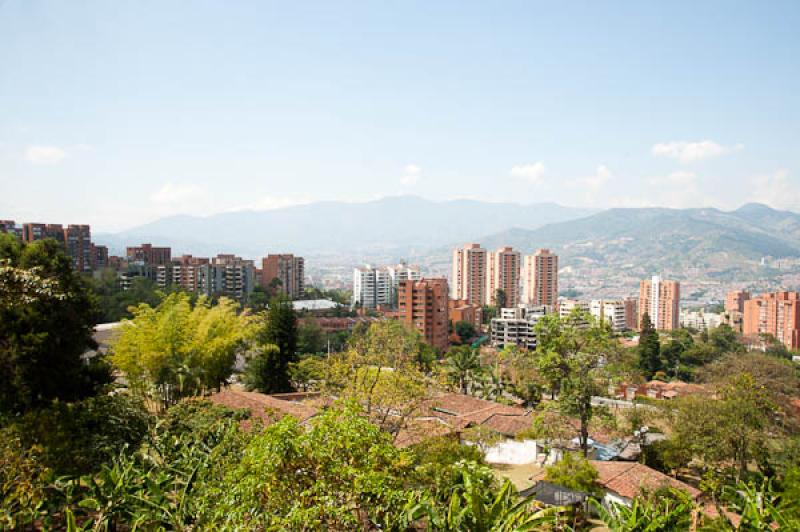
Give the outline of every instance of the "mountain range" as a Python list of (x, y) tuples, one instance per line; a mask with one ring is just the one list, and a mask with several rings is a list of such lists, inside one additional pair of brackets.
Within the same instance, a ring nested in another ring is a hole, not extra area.
[(527, 254), (541, 247), (551, 248), (561, 256), (561, 266), (576, 272), (585, 267), (606, 276), (624, 275), (639, 276), (658, 272), (733, 279), (747, 269), (751, 277), (768, 274), (761, 264), (762, 257), (800, 258), (800, 214), (772, 209), (766, 205), (751, 203), (730, 212), (712, 208), (679, 209), (659, 208), (614, 208), (603, 211), (566, 207), (551, 203), (524, 205), (473, 200), (430, 201), (416, 196), (397, 196), (362, 203), (320, 202), (265, 211), (230, 212), (203, 217), (182, 215), (168, 217), (120, 233), (95, 235), (96, 242), (108, 245), (113, 252), (123, 252), (125, 246), (146, 242), (173, 247), (173, 254), (190, 253), (207, 256), (226, 251), (255, 259), (269, 253), (289, 252), (319, 257), (318, 264), (347, 266), (363, 260), (389, 260), (401, 256), (423, 264), (431, 274), (447, 273), (451, 249), (467, 242), (480, 242), (487, 250), (509, 245)]
[(579, 218), (598, 211), (594, 209), (565, 207), (552, 203), (525, 205), (468, 200), (432, 201), (415, 196), (396, 196), (360, 203), (327, 201), (263, 211), (242, 211), (217, 214), (205, 217), (181, 215), (168, 217), (118, 233), (94, 235), (97, 243), (108, 245), (112, 252), (124, 252), (125, 246), (146, 242), (171, 246), (174, 253), (213, 255), (221, 252), (234, 253), (253, 258), (269, 253), (292, 252), (302, 254), (373, 254), (382, 252), (412, 254), (513, 227), (532, 229), (548, 224)]
[(697, 271), (719, 276), (735, 271), (759, 266), (761, 257), (784, 258), (800, 258), (800, 214), (775, 210), (765, 205), (752, 203), (730, 212), (711, 208), (684, 209), (650, 208), (614, 208), (578, 219), (546, 225), (533, 230), (516, 228), (488, 235), (478, 240), (488, 250), (508, 244), (526, 254), (540, 247), (553, 248), (562, 258), (561, 265), (634, 269), (639, 274), (663, 272)]

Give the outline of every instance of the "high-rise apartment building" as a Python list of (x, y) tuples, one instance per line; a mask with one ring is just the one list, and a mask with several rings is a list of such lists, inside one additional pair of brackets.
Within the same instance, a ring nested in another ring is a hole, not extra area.
[(126, 248), (126, 257), (129, 262), (135, 262), (155, 266), (169, 265), (171, 261), (171, 247), (155, 247), (148, 243), (144, 243), (139, 246), (129, 247)]
[(375, 308), (379, 306), (387, 306), (391, 305), (392, 297), (392, 290), (391, 281), (388, 270), (384, 268), (373, 267), (369, 265), (354, 269), (353, 286), (353, 306), (359, 306), (363, 308)]
[(420, 280), (420, 271), (418, 266), (410, 266), (404, 263), (393, 266), (374, 267), (370, 265), (354, 269), (353, 288), (353, 305), (365, 308), (376, 308), (380, 306), (392, 307), (396, 305), (397, 301), (399, 285), (402, 281), (409, 280), (415, 281)]
[(649, 280), (642, 280), (640, 284), (639, 307), (639, 327), (641, 327), (646, 313), (652, 325), (659, 330), (674, 330), (679, 328), (680, 286), (678, 281), (663, 280), (658, 276), (654, 276)]
[(487, 276), (487, 252), (478, 243), (470, 243), (461, 248), (454, 250), (452, 259), (451, 294), (451, 299), (465, 300), (472, 305), (483, 305), (487, 300), (486, 294)]
[(418, 331), (427, 343), (443, 351), (449, 347), (448, 282), (443, 277), (435, 279), (424, 279), (416, 281), (404, 280), (399, 282), (397, 299), (398, 303), (397, 317), (402, 322)]
[(108, 248), (103, 245), (96, 245), (92, 244), (92, 269), (100, 269), (108, 267), (109, 263), (109, 257)]
[(521, 259), (521, 254), (510, 247), (502, 247), (496, 251), (487, 253), (486, 276), (487, 281), (484, 304), (497, 306), (497, 290), (502, 290), (505, 295), (505, 307), (515, 307), (519, 302)]
[(8, 233), (13, 235), (20, 239), (23, 239), (23, 227), (19, 226), (12, 220), (0, 220), (0, 233)]
[(256, 285), (255, 266), (253, 260), (246, 260), (231, 254), (220, 254), (213, 258), (195, 257), (189, 255), (173, 258), (169, 264), (150, 267), (155, 273), (155, 280), (159, 287), (164, 288), (171, 285), (196, 294), (208, 296), (224, 296), (242, 302), (246, 301)]
[(211, 282), (210, 267), (211, 261), (207, 258), (199, 257), (195, 257), (191, 255), (184, 255), (172, 259), (171, 264), (158, 267), (158, 272), (157, 282), (161, 288), (165, 288), (169, 283), (186, 291), (208, 295), (212, 295), (213, 283)]
[(546, 305), (554, 309), (558, 301), (558, 257), (548, 249), (541, 248), (533, 255), (525, 256), (523, 268), (523, 282), (524, 302), (533, 305)]
[(262, 265), (260, 283), (264, 289), (269, 289), (273, 287), (275, 282), (281, 291), (285, 293), (290, 299), (299, 299), (303, 297), (305, 293), (305, 282), (304, 257), (297, 257), (292, 254), (270, 254), (262, 260)]
[(91, 233), (89, 225), (78, 225), (70, 224), (64, 231), (64, 243), (67, 253), (72, 260), (73, 266), (77, 271), (84, 272), (91, 271), (93, 262), (92, 251)]
[(743, 332), (747, 337), (761, 334), (771, 334), (789, 349), (800, 349), (800, 293), (784, 291), (772, 293), (762, 294), (744, 302)]
[(25, 223), (23, 226), (23, 240), (27, 242), (31, 242), (47, 238), (51, 238), (63, 244), (65, 241), (64, 227), (60, 224)]
[(77, 224), (70, 224), (66, 228), (60, 224), (25, 223), (21, 227), (16, 225), (13, 221), (0, 221), (0, 232), (7, 232), (12, 233), (28, 243), (44, 239), (53, 239), (62, 245), (74, 268), (80, 272), (90, 272), (96, 265), (95, 248), (91, 240), (91, 230), (89, 225)]
[(744, 303), (750, 299), (750, 294), (748, 291), (738, 290), (736, 291), (727, 292), (724, 308), (726, 312), (737, 312), (741, 313), (744, 312)]
[(214, 282), (214, 293), (244, 302), (252, 291), (255, 285), (255, 266), (253, 260), (246, 260), (230, 254), (220, 254), (212, 258), (211, 265)]

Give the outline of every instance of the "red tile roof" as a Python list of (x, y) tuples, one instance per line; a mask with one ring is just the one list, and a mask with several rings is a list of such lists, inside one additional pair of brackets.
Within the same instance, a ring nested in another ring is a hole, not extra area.
[(303, 422), (316, 415), (318, 411), (316, 408), (290, 400), (255, 392), (248, 392), (227, 388), (208, 397), (208, 401), (235, 409), (246, 409), (250, 411), (252, 418), (260, 419), (266, 426), (288, 415), (291, 415)]
[(701, 494), (700, 490), (637, 462), (589, 461), (598, 472), (598, 483), (606, 489), (628, 499), (632, 499), (639, 495), (642, 489), (653, 490), (662, 487), (670, 487), (686, 491), (693, 499), (697, 499)]
[(493, 429), (502, 434), (512, 436), (529, 427), (531, 423), (530, 413), (521, 407), (510, 406), (457, 393), (449, 393), (435, 397), (422, 408), (424, 416), (437, 418), (459, 430), (468, 426), (483, 425)]

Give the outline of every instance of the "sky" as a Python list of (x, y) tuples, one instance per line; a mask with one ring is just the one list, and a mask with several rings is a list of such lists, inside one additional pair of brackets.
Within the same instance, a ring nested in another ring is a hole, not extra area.
[(91, 223), (94, 231), (117, 231), (178, 213), (201, 215), (244, 209), (266, 209), (321, 200), (365, 201), (389, 195), (413, 194), (436, 200), (462, 198), (529, 203), (545, 201), (596, 208), (653, 206), (734, 208), (753, 200), (800, 213), (800, 1), (602, 2), (335, 1), (309, 2), (228, 1), (219, 2), (0, 0), (0, 219), (60, 223)]

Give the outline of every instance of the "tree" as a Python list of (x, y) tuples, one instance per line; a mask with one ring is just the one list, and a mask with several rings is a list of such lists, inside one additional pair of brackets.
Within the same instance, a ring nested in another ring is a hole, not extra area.
[(252, 356), (248, 362), (244, 376), (244, 381), (248, 389), (254, 389), (266, 393), (279, 393), (288, 392), (293, 390), (289, 373), (290, 364), (297, 361), (298, 343), (298, 331), (297, 318), (291, 300), (282, 293), (270, 299), (269, 309), (261, 326), (256, 335), (257, 345), (256, 354)]
[(48, 239), (24, 245), (10, 235), (0, 233), (0, 413), (18, 413), (42, 406), (55, 399), (70, 401), (94, 395), (111, 382), (110, 370), (101, 356), (84, 361), (81, 355), (97, 347), (92, 337), (96, 316), (96, 303), (80, 276), (74, 271), (70, 260), (56, 241)]
[(322, 353), (325, 349), (325, 345), (324, 332), (315, 319), (308, 318), (301, 321), (297, 329), (297, 352), (300, 354), (317, 354)]
[(293, 308), (292, 302), (286, 295), (278, 295), (271, 299), (264, 326), (258, 334), (258, 339), (261, 344), (271, 344), (278, 347), (282, 359), (286, 364), (297, 360), (298, 331), (296, 314)]
[(744, 347), (739, 340), (738, 334), (728, 324), (722, 324), (710, 331), (708, 342), (716, 351), (719, 356), (728, 353), (740, 353), (744, 351)]
[(563, 455), (562, 459), (545, 469), (545, 481), (574, 490), (594, 494), (600, 493), (600, 489), (597, 483), (598, 477), (598, 472), (589, 462), (586, 458), (575, 453), (568, 452)]
[(672, 435), (670, 441), (680, 448), (671, 451), (677, 455), (684, 448), (683, 453), (700, 458), (706, 463), (723, 467), (731, 464), (735, 466), (737, 479), (747, 472), (748, 465), (764, 446), (775, 427), (776, 420), (774, 416), (775, 405), (770, 400), (766, 389), (755, 382), (751, 375), (743, 374), (732, 378), (718, 389), (718, 400), (712, 400), (698, 396), (688, 396), (671, 401), (667, 411), (671, 417)]
[(476, 331), (474, 325), (471, 323), (463, 321), (459, 321), (455, 323), (454, 328), (455, 332), (458, 336), (462, 343), (470, 340), (476, 336)]
[(642, 316), (642, 326), (639, 338), (639, 366), (647, 380), (651, 380), (655, 373), (662, 370), (662, 365), (660, 353), (660, 343), (658, 333), (654, 328), (647, 311)]
[(319, 382), (324, 378), (325, 370), (325, 365), (322, 359), (315, 356), (307, 356), (296, 362), (290, 363), (289, 368), (289, 375), (294, 388), (307, 391), (309, 386), (313, 382)]
[(247, 306), (255, 312), (261, 312), (267, 309), (269, 300), (269, 296), (262, 286), (255, 286), (252, 292), (247, 297)]
[(290, 364), (281, 356), (279, 348), (273, 344), (262, 344), (256, 348), (256, 353), (250, 355), (242, 377), (242, 381), (248, 391), (256, 390), (262, 393), (282, 393), (292, 391), (292, 385), (290, 377)]
[(166, 406), (183, 397), (219, 387), (231, 376), (236, 356), (244, 350), (252, 334), (253, 320), (249, 314), (238, 312), (238, 303), (223, 297), (213, 307), (210, 300), (201, 297), (193, 307), (187, 293), (173, 293), (164, 298), (156, 308), (143, 303), (133, 310), (134, 318), (123, 325), (121, 335), (112, 346), (111, 360), (124, 373), (133, 391), (151, 399), (158, 399), (160, 407)]
[(409, 472), (410, 462), (407, 455), (393, 446), (390, 437), (364, 417), (360, 408), (352, 403), (327, 410), (309, 421), (309, 427), (302, 427), (295, 418), (288, 417), (268, 427), (254, 438), (244, 450), (241, 461), (207, 492), (206, 499), (216, 503), (199, 518), (199, 528), (213, 530), (243, 529), (280, 530), (333, 530), (398, 529), (396, 523), (402, 516), (404, 505), (412, 493), (403, 486), (403, 480)]
[(397, 437), (407, 420), (430, 395), (429, 380), (420, 368), (419, 356), (422, 339), (418, 332), (395, 320), (385, 320), (372, 323), (368, 328), (354, 331), (348, 351), (330, 356), (325, 382), (326, 391), (335, 396), (354, 400), (363, 406), (365, 412), (378, 426)]
[(467, 394), (469, 389), (469, 384), (481, 371), (481, 365), (478, 351), (467, 346), (458, 346), (450, 349), (447, 359), (447, 370), (449, 374), (457, 383), (462, 394)]
[(495, 292), (494, 297), (494, 301), (495, 305), (494, 306), (498, 309), (505, 308), (507, 303), (507, 296), (505, 290), (498, 288)]
[(588, 429), (592, 414), (591, 398), (596, 392), (595, 380), (599, 377), (600, 361), (608, 356), (614, 347), (608, 323), (595, 321), (589, 314), (575, 310), (564, 318), (554, 315), (545, 316), (536, 324), (537, 336), (537, 351), (543, 359), (540, 368), (545, 379), (549, 380), (553, 390), (559, 389), (559, 402), (564, 413), (578, 417), (580, 422), (580, 441), (584, 454), (588, 454)]

